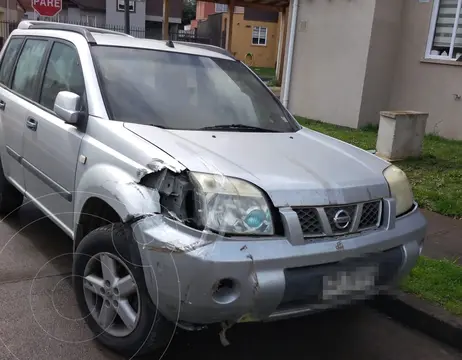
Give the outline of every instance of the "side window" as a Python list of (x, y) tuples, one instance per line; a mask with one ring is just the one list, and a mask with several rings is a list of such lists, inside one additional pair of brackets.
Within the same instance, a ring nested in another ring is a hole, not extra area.
[(51, 110), (53, 110), (55, 99), (60, 91), (69, 91), (80, 95), (84, 101), (85, 86), (84, 79), (78, 54), (75, 48), (62, 43), (56, 42), (53, 46), (47, 66), (43, 82), (40, 100), (40, 104)]
[(4, 53), (3, 60), (0, 67), (0, 83), (5, 85), (9, 85), (8, 84), (9, 77), (13, 69), (14, 63), (23, 41), (23, 38), (12, 38), (9, 43)]
[(26, 97), (32, 99), (34, 95), (36, 81), (38, 80), (40, 73), (40, 66), (44, 58), (48, 43), (48, 40), (43, 40), (29, 39), (25, 43), (17, 64), (11, 88), (13, 90)]

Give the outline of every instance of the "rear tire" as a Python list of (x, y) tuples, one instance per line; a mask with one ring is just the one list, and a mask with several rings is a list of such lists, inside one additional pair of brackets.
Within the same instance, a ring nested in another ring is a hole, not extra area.
[(24, 199), (23, 194), (12, 185), (6, 178), (4, 174), (2, 166), (0, 162), (0, 214), (4, 215), (8, 215), (16, 213), (20, 208), (22, 204)]
[[(142, 355), (156, 351), (164, 350), (173, 335), (174, 325), (163, 317), (152, 302), (147, 290), (139, 252), (131, 233), (131, 229), (119, 223), (109, 225), (96, 229), (83, 238), (77, 248), (74, 259), (73, 271), (74, 289), (80, 309), (89, 327), (95, 335), (96, 339), (109, 348), (130, 357)], [(104, 305), (106, 312), (112, 311), (110, 319), (105, 321), (102, 315)], [(121, 285), (124, 279), (130, 280), (130, 294), (126, 287)], [(107, 280), (109, 273), (117, 275), (113, 279)], [(104, 270), (116, 269), (104, 274)]]

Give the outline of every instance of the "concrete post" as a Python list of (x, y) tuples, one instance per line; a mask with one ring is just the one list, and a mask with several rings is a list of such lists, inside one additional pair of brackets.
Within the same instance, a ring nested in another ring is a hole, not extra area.
[(381, 157), (389, 161), (401, 160), (412, 157), (419, 157), (422, 151), (422, 147), (428, 115), (427, 113), (412, 111), (385, 111), (380, 113), (380, 121), (376, 149), (376, 155)]
[(282, 70), (284, 53), (285, 43), (286, 21), (286, 14), (287, 10), (283, 9), (279, 14), (278, 18), (279, 20), (279, 26), (278, 49), (277, 55), (276, 72), (276, 77), (279, 83), (283, 82), (282, 81)]

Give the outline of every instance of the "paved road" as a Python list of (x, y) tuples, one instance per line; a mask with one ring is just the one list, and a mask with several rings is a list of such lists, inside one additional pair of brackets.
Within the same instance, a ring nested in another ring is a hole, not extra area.
[[(99, 346), (92, 337), (79, 315), (71, 289), (69, 277), (71, 266), (70, 243), (63, 233), (31, 206), (24, 206), (18, 218), (8, 220), (0, 226), (0, 360), (47, 359), (85, 360), (94, 359), (120, 359), (120, 357)], [(203, 360), (254, 359), (284, 359), (399, 360), (403, 359), (436, 360), (462, 359), (461, 355), (417, 332), (404, 328), (391, 320), (369, 309), (319, 315), (308, 318), (263, 325), (254, 324), (242, 325), (229, 331), (230, 346), (226, 348), (221, 347), (217, 334), (213, 332), (190, 333), (176, 335), (164, 359), (199, 358)]]

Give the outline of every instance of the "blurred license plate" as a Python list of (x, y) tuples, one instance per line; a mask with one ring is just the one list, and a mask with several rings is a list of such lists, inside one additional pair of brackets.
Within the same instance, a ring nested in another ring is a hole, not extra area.
[(340, 296), (349, 295), (355, 293), (361, 293), (366, 292), (374, 287), (377, 272), (377, 268), (373, 266), (365, 267), (358, 268), (353, 271), (341, 271), (331, 276), (325, 276), (323, 286), (323, 300), (329, 300), (334, 299)]

